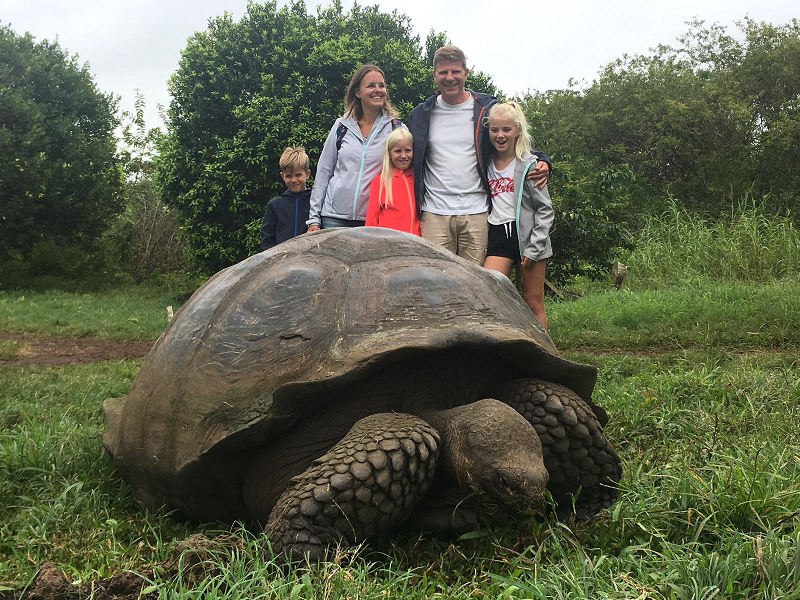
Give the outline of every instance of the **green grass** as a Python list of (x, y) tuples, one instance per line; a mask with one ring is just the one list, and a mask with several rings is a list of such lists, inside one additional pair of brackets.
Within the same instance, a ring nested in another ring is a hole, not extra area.
[(161, 550), (160, 535), (184, 537), (189, 529), (161, 515), (143, 515), (101, 448), (103, 421), (100, 407), (105, 398), (125, 394), (140, 365), (133, 360), (63, 367), (28, 367), (0, 368), (0, 582), (26, 580), (41, 561), (49, 560), (64, 565), (76, 576), (107, 576), (140, 562), (142, 555), (151, 559)]
[[(457, 541), (399, 534), (374, 540), (368, 547), (347, 549), (314, 568), (287, 568), (274, 564), (262, 534), (233, 525), (182, 523), (164, 514), (142, 511), (102, 450), (102, 400), (125, 393), (140, 364), (133, 360), (61, 367), (0, 367), (0, 590), (27, 584), (42, 561), (53, 561), (75, 581), (87, 581), (131, 569), (148, 574), (147, 567), (166, 559), (177, 542), (196, 532), (233, 535), (234, 540), (215, 542), (203, 556), (200, 570), (189, 568), (191, 553), (181, 554), (186, 568), (164, 576), (142, 578), (143, 589), (160, 598), (384, 598), (503, 599), (539, 598), (800, 599), (800, 310), (796, 232), (786, 220), (763, 220), (756, 214), (733, 216), (727, 224), (698, 226), (686, 214), (652, 222), (650, 249), (640, 245), (629, 260), (631, 283), (620, 291), (588, 291), (575, 301), (547, 301), (550, 334), (567, 358), (597, 365), (600, 374), (594, 398), (612, 417), (605, 431), (622, 456), (624, 471), (620, 498), (610, 509), (583, 523), (532, 520), (518, 526), (482, 530)], [(178, 303), (167, 294), (127, 290), (84, 294), (15, 292), (0, 294), (0, 328), (53, 334), (155, 339), (165, 325), (165, 305)], [(702, 264), (736, 263), (747, 267), (720, 267), (723, 278), (691, 264), (705, 250)], [(16, 353), (14, 344), (0, 345), (0, 355)], [(755, 251), (761, 262), (746, 262)]]
[(645, 287), (682, 285), (692, 279), (704, 279), (767, 282), (788, 277), (796, 278), (800, 270), (800, 231), (789, 217), (767, 216), (762, 208), (752, 204), (739, 206), (733, 213), (712, 222), (686, 212), (673, 201), (665, 213), (657, 217), (646, 218), (642, 230), (631, 240), (636, 248), (625, 260), (631, 285)]
[(5, 339), (0, 338), (0, 360), (12, 359), (17, 357), (23, 345), (17, 340)]
[[(704, 344), (651, 351), (596, 353), (585, 349), (581, 336), (563, 338), (566, 357), (598, 365), (601, 374), (595, 398), (613, 417), (606, 430), (623, 457), (625, 472), (620, 501), (588, 523), (529, 522), (519, 527), (488, 530), (460, 541), (398, 536), (376, 540), (371, 546), (347, 551), (336, 560), (312, 569), (287, 569), (273, 564), (262, 535), (239, 528), (176, 522), (164, 514), (141, 511), (101, 448), (103, 398), (124, 394), (140, 365), (134, 360), (62, 367), (0, 368), (0, 582), (10, 587), (26, 583), (43, 560), (54, 561), (79, 582), (147, 566), (166, 559), (173, 544), (194, 532), (235, 534), (241, 544), (217, 544), (206, 558), (207, 575), (193, 578), (186, 572), (142, 583), (161, 598), (334, 598), (338, 597), (481, 598), (635, 598), (643, 596), (659, 598), (800, 598), (800, 361), (796, 352), (754, 343), (736, 350)], [(615, 294), (584, 299), (607, 312), (618, 311)], [(561, 302), (550, 307), (553, 320), (560, 322), (573, 307)], [(738, 328), (736, 321), (714, 321), (721, 331)]]
[(166, 306), (172, 305), (176, 313), (181, 303), (171, 292), (147, 288), (131, 288), (112, 290), (89, 294), (59, 291), (38, 292), (34, 291), (0, 291), (0, 330), (10, 330), (62, 336), (81, 336), (120, 340), (155, 340), (167, 324)]
[(780, 347), (789, 349), (800, 345), (800, 302), (794, 300), (800, 296), (800, 278), (758, 283), (750, 282), (697, 280), (673, 287), (650, 290), (613, 289), (589, 294), (572, 301), (547, 300), (549, 333), (560, 349), (581, 348), (635, 351), (658, 349), (666, 350), (694, 347), (763, 348)]

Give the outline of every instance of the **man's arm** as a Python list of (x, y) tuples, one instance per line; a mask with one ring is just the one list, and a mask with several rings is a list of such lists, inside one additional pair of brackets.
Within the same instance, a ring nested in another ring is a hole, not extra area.
[(532, 150), (532, 154), (537, 158), (537, 162), (534, 168), (530, 169), (525, 179), (532, 181), (535, 187), (541, 189), (547, 184), (551, 168), (550, 158), (543, 152)]

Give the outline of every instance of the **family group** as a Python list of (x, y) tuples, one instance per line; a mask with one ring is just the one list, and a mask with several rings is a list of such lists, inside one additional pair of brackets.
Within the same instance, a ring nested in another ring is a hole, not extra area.
[(464, 87), (468, 73), (465, 54), (456, 46), (442, 46), (434, 54), (433, 75), (439, 91), (411, 110), (407, 126), (400, 121), (390, 101), (383, 70), (372, 64), (361, 65), (352, 76), (344, 98), (344, 115), (333, 124), (320, 155), (312, 190), (305, 187), (310, 174), (308, 157), (302, 147), (286, 148), (280, 159), (281, 176), (289, 189), (268, 203), (261, 230), (261, 250), (308, 231), (338, 227), (373, 226), (387, 227), (418, 235), (478, 265), (509, 275), (515, 263), (520, 263), (525, 300), (545, 329), (544, 286), (546, 259), (552, 256), (549, 232), (554, 217), (547, 186), (551, 160), (543, 153), (532, 150), (528, 125), (523, 111), (516, 102), (499, 103), (492, 95), (474, 92)]

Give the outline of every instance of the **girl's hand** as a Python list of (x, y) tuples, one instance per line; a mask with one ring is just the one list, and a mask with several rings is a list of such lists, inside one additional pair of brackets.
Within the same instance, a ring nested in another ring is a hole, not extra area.
[(320, 230), (320, 226), (315, 224), (314, 224), (307, 226), (307, 232), (311, 232), (315, 231)]
[(526, 179), (532, 181), (535, 187), (541, 189), (547, 184), (549, 176), (549, 165), (544, 161), (539, 160), (536, 164), (535, 167), (528, 172)]
[(530, 266), (535, 262), (531, 260), (531, 259), (525, 256), (523, 256), (521, 260), (521, 267), (526, 268)]

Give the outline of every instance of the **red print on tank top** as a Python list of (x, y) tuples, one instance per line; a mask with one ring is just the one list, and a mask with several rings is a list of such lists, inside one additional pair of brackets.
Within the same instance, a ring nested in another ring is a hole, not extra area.
[(514, 193), (514, 183), (513, 178), (503, 177), (489, 180), (489, 184), (492, 198), (496, 197), (498, 194), (506, 192)]

